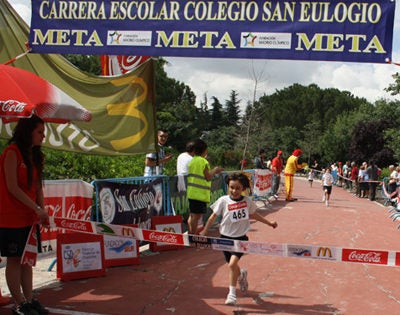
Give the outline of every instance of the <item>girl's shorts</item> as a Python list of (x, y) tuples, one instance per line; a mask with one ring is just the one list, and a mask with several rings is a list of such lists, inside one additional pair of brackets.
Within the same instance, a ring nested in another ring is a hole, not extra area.
[[(236, 256), (240, 259), (243, 255), (243, 253), (241, 252), (235, 252), (223, 251), (224, 256), (227, 263), (229, 263), (231, 256)], [(226, 239), (235, 240), (239, 240), (248, 241), (249, 237), (248, 239), (247, 235), (242, 236), (238, 237), (231, 237), (223, 235), (222, 235), (219, 237)]]
[(21, 257), (25, 248), (31, 227), (31, 226), (20, 228), (0, 228), (0, 252), (1, 256), (6, 257)]

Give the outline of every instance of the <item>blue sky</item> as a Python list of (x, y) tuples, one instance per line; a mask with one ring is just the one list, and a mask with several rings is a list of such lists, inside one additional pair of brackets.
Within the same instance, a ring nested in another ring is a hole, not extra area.
[[(267, 95), (296, 83), (304, 85), (315, 84), (322, 88), (335, 88), (348, 91), (355, 96), (364, 97), (371, 102), (384, 98), (389, 100), (400, 99), (400, 96), (394, 97), (383, 90), (393, 82), (392, 74), (400, 71), (400, 66), (384, 64), (374, 64), (335, 62), (275, 60), (214, 59), (210, 58), (187, 58), (178, 57), (174, 58), (167, 58), (168, 64), (165, 69), (169, 76), (184, 83), (189, 86), (197, 96), (197, 105), (204, 99), (205, 92), (209, 100), (213, 96), (217, 97), (222, 104), (228, 99), (232, 90), (238, 92), (243, 109), (248, 101), (252, 101), (257, 80), (257, 88), (256, 92), (257, 98), (265, 93)], [(393, 62), (400, 62), (400, 0), (396, 4), (393, 50)], [(29, 22), (31, 14), (30, 7), (30, 0), (8, 0), (25, 21)]]

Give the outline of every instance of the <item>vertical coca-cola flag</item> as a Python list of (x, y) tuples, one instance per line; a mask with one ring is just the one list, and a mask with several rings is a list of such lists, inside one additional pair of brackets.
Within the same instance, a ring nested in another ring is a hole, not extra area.
[(112, 76), (121, 75), (129, 72), (134, 70), (146, 61), (152, 57), (148, 56), (140, 56), (118, 55), (101, 55), (101, 59), (102, 75), (105, 76)]
[[(81, 220), (90, 220), (92, 206), (93, 190), (93, 186), (90, 184), (81, 180), (46, 180), (44, 186), (45, 208), (51, 217), (66, 218)], [(41, 231), (42, 253), (45, 254), (54, 251), (56, 248), (56, 244), (57, 234), (61, 232), (56, 228), (45, 229), (42, 226)]]

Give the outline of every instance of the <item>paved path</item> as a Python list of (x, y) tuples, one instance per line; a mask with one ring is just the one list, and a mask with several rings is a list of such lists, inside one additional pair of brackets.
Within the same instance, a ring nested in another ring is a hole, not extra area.
[[(400, 267), (388, 267), (351, 263), (343, 263), (297, 258), (275, 257), (259, 255), (244, 255), (240, 265), (248, 270), (249, 290), (245, 295), (238, 290), (238, 305), (228, 306), (223, 304), (227, 293), (228, 270), (220, 251), (186, 248), (181, 250), (168, 251), (152, 254), (144, 251), (139, 265), (109, 268), (105, 277), (61, 282), (55, 280), (55, 274), (39, 270), (35, 271), (35, 284), (46, 278), (36, 291), (39, 298), (51, 310), (51, 314), (74, 314), (78, 315), (113, 314), (117, 315), (200, 314), (233, 314), (237, 315), (258, 314), (296, 314), (305, 315), (328, 314), (372, 315), (377, 314), (398, 314), (400, 309)], [(389, 218), (388, 209), (378, 203), (355, 197), (341, 188), (334, 187), (330, 207), (321, 202), (322, 193), (320, 184), (316, 181), (311, 189), (305, 179), (295, 179), (294, 196), (300, 199), (296, 202), (287, 203), (282, 199), (273, 202), (271, 209), (262, 209), (261, 213), (271, 219), (278, 221), (279, 227), (274, 230), (258, 222), (253, 222), (249, 236), (251, 241), (322, 245), (366, 249), (398, 250), (400, 233), (396, 223)], [(8, 307), (0, 309), (0, 315), (11, 313)]]

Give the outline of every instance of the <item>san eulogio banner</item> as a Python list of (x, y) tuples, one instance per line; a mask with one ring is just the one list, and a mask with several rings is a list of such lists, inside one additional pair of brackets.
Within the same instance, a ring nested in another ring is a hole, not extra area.
[(391, 0), (383, 0), (343, 1), (339, 0), (321, 1), (236, 1), (228, 0), (190, 1), (186, 0), (164, 1), (129, 1), (37, 0), (32, 2), (32, 16), (29, 45), (35, 53), (134, 55), (159, 56), (188, 56), (193, 57), (322, 60), (384, 63), (387, 59), (391, 59), (395, 2)]

